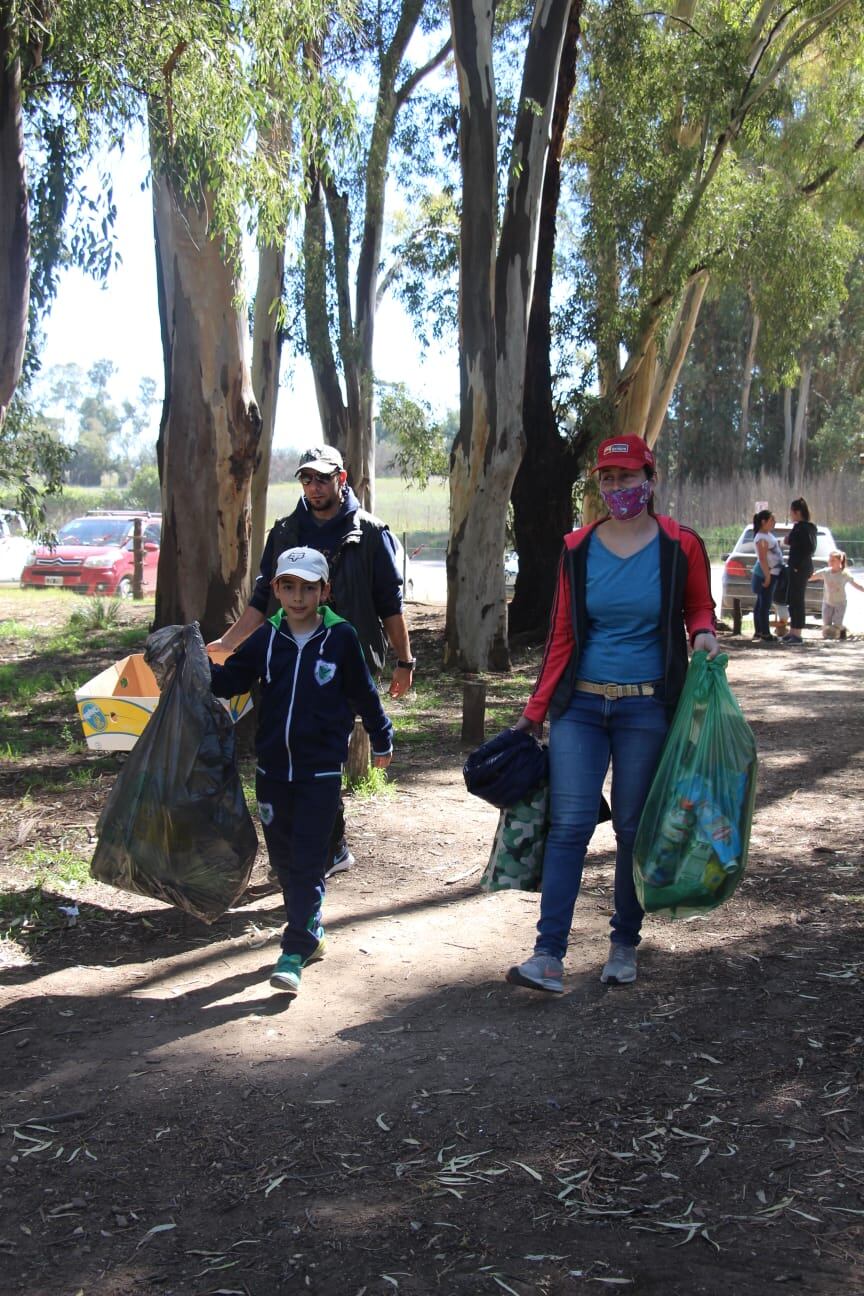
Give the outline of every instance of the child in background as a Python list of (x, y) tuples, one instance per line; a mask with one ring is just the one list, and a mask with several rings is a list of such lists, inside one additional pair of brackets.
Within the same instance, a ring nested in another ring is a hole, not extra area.
[(846, 639), (846, 632), (843, 622), (847, 605), (846, 588), (849, 584), (858, 591), (864, 592), (864, 587), (856, 582), (846, 570), (847, 558), (843, 551), (833, 549), (828, 558), (828, 567), (810, 577), (812, 581), (817, 575), (823, 577), (824, 587), (822, 610), (823, 629), (822, 634), (824, 639)]
[(324, 934), (321, 918), (330, 837), (338, 808), (343, 766), (356, 713), (360, 715), (371, 741), (374, 767), (385, 768), (391, 761), (393, 728), (368, 670), (354, 627), (322, 605), (329, 593), (329, 570), (326, 558), (318, 550), (302, 547), (287, 550), (280, 555), (271, 587), (282, 608), (250, 636), (222, 665), (210, 664), (213, 694), (226, 698), (247, 690), (256, 677), (263, 685), (256, 738), (257, 765), (256, 790), (259, 813), (270, 860), (282, 886), (287, 923), (282, 936), (282, 952), (269, 979), (272, 987), (294, 997), (299, 992), (302, 968), (324, 956)]

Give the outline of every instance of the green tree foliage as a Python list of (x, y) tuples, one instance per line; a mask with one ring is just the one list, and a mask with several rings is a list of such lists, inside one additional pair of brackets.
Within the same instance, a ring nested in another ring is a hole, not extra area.
[(45, 522), (45, 499), (61, 494), (64, 478), (73, 451), (59, 439), (58, 429), (38, 414), (28, 401), (28, 381), (25, 375), (5, 420), (0, 426), (0, 490), (8, 493), (24, 516), (30, 533), (34, 535), (43, 530)]
[[(573, 165), (573, 291), (564, 313), (570, 337), (588, 359), (590, 372), (574, 374), (571, 401), (585, 415), (598, 385), (609, 427), (623, 408), (636, 420), (654, 402), (654, 436), (668, 398), (657, 385), (675, 358), (687, 291), (702, 277), (751, 289), (763, 321), (763, 366), (777, 381), (795, 369), (797, 351), (818, 318), (835, 310), (855, 241), (846, 222), (855, 206), (848, 196), (861, 186), (860, 124), (862, 105), (861, 55), (864, 20), (861, 3), (764, 5), (757, 11), (741, 2), (682, 3), (664, 12), (633, 0), (587, 4), (582, 17), (590, 53), (576, 97), (570, 161)], [(655, 350), (659, 358), (636, 402), (632, 399)]]
[(434, 418), (429, 403), (411, 397), (404, 384), (397, 384), (386, 389), (380, 398), (378, 439), (395, 445), (394, 460), (403, 478), (410, 484), (425, 488), (432, 477), (447, 478), (449, 465), (449, 447), (453, 435), (448, 439), (444, 426)]
[[(734, 282), (706, 303), (671, 406), (667, 426), (658, 448), (661, 471), (665, 477), (708, 478), (755, 470), (779, 473), (782, 465), (784, 430), (783, 401), (775, 370), (757, 363), (750, 401), (749, 435), (745, 446), (741, 439), (741, 383), (752, 309)], [(805, 344), (814, 364), (808, 426), (807, 464), (815, 473), (857, 468), (864, 445), (864, 253), (859, 252), (844, 280), (840, 304), (832, 317), (814, 321)]]

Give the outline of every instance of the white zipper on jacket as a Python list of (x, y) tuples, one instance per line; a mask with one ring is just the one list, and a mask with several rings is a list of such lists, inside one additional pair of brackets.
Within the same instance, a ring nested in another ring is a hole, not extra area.
[(298, 647), (296, 657), (294, 672), (291, 689), (291, 696), (288, 710), (286, 718), (285, 733), (285, 745), (288, 756), (289, 766), (288, 771), (289, 781), (293, 781), (293, 760), (289, 740), (290, 725), (293, 713), (293, 707), (303, 648)]
[[(295, 641), (291, 635), (286, 635), (297, 647), (297, 651), (294, 672), (291, 687), (290, 701), (285, 724), (285, 745), (289, 763), (288, 775), (289, 781), (293, 781), (293, 759), (289, 739), (290, 726), (293, 713), (293, 708), (302, 654), (307, 645), (313, 641), (323, 627), (319, 627), (313, 634), (311, 638), (306, 640), (302, 646), (297, 646)], [(267, 675), (267, 682), (271, 683), (270, 664), (275, 635), (279, 633), (274, 626), (271, 634), (266, 663)], [(329, 634), (329, 628), (324, 636), (324, 642)]]

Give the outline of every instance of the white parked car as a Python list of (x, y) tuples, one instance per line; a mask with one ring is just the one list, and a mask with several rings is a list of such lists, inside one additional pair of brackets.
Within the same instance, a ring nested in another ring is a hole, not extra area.
[(0, 509), (0, 582), (18, 582), (28, 557), (33, 547), (33, 542), (27, 535), (25, 523), (21, 515), (14, 510)]
[(514, 586), (517, 578), (519, 567), (519, 560), (518, 555), (514, 550), (505, 554), (504, 563), (505, 587), (510, 588)]
[(403, 598), (408, 601), (413, 599), (414, 591), (414, 583), (411, 560), (406, 554), (401, 542), (395, 534), (391, 532), (391, 536), (394, 543), (396, 564), (403, 577)]

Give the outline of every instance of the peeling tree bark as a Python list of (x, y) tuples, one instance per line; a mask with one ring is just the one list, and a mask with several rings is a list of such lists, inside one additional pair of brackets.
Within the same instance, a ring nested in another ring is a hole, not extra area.
[(670, 400), (691, 343), (709, 281), (710, 275), (706, 270), (698, 273), (687, 286), (667, 341), (662, 365), (655, 358), (654, 371), (654, 384), (643, 434), (646, 441), (653, 447), (658, 439)]
[(791, 479), (794, 492), (800, 493), (803, 483), (806, 458), (806, 434), (809, 397), (813, 368), (813, 361), (808, 357), (802, 357), (796, 410), (792, 431), (791, 458)]
[(553, 598), (562, 537), (573, 525), (572, 493), (588, 434), (583, 430), (571, 436), (562, 435), (554, 407), (551, 362), (551, 301), (558, 206), (561, 186), (561, 161), (571, 98), (575, 82), (582, 4), (572, 7), (563, 46), (554, 105), (549, 156), (544, 179), (539, 222), (537, 259), (527, 341), (523, 417), (526, 448), (514, 482), (511, 498), (516, 549), (520, 558), (514, 596), (509, 609), (509, 635), (541, 636), (546, 633)]
[(280, 373), (282, 344), (279, 316), (284, 274), (284, 252), (282, 247), (271, 245), (260, 249), (253, 324), (252, 385), (261, 415), (261, 432), (251, 490), (252, 521), (251, 556), (253, 564), (263, 551), (266, 537), (266, 510), (272, 447)]
[(793, 429), (792, 396), (792, 388), (784, 387), (783, 393), (784, 437), (782, 465), (782, 474), (788, 481), (790, 478), (790, 469)]
[(306, 205), (304, 235), (304, 300), (306, 335), (324, 442), (344, 450), (347, 435), (347, 412), (340, 387), (330, 335), (327, 296), (326, 210), (322, 185), (316, 179)]
[(347, 197), (330, 184), (325, 192), (333, 239), (335, 283), (339, 323), (338, 351), (343, 381), (340, 385), (323, 294), (326, 251), (323, 211), (307, 211), (307, 232), (314, 220), (314, 235), (305, 247), (307, 294), (315, 294), (314, 328), (309, 328), (310, 310), (307, 300), (307, 341), (315, 377), (319, 411), (326, 440), (342, 449), (350, 482), (364, 509), (374, 510), (374, 439), (373, 416), (374, 386), (373, 354), (389, 154), (398, 113), (423, 78), (443, 61), (449, 49), (449, 42), (400, 86), (396, 85), (398, 73), (423, 9), (423, 0), (403, 0), (398, 22), (389, 46), (382, 53), (376, 107), (365, 168), (365, 206), (352, 303), (349, 266), (350, 234)]
[(451, 517), (447, 559), (448, 591), (445, 654), (447, 663), (465, 669), (507, 669), (509, 662), (503, 566), (506, 509), (524, 448), (522, 416), (528, 323), (533, 291), (540, 204), (549, 149), (552, 112), (563, 40), (573, 0), (535, 0), (513, 142), (507, 200), (499, 241), (497, 237), (497, 108), (492, 54), (493, 8), (483, 0), (451, 0), (451, 21), (460, 97), (460, 153), (463, 183), (460, 256), (460, 426), (451, 455), (450, 490)]
[(13, 54), (15, 32), (11, 25), (11, 5), (3, 2), (0, 6), (0, 194), (3, 198), (0, 202), (0, 428), (5, 420), (6, 411), (20, 378), (27, 332), (30, 274), (30, 235), (21, 102), (21, 72), (19, 58)]
[(750, 413), (750, 399), (758, 339), (761, 323), (759, 315), (753, 311), (747, 351), (745, 358), (741, 396), (741, 410), (739, 440), (739, 450), (742, 464), (746, 453), (749, 435)]
[(251, 520), (250, 485), (259, 443), (261, 418), (253, 396), (245, 349), (245, 322), (237, 306), (240, 289), (238, 267), (221, 238), (211, 233), (206, 193), (198, 207), (180, 202), (168, 176), (154, 162), (153, 195), (159, 304), (165, 366), (165, 397), (157, 449), (162, 493), (163, 524), (156, 603), (156, 626), (199, 620), (205, 639), (216, 637), (241, 614), (248, 600)]

